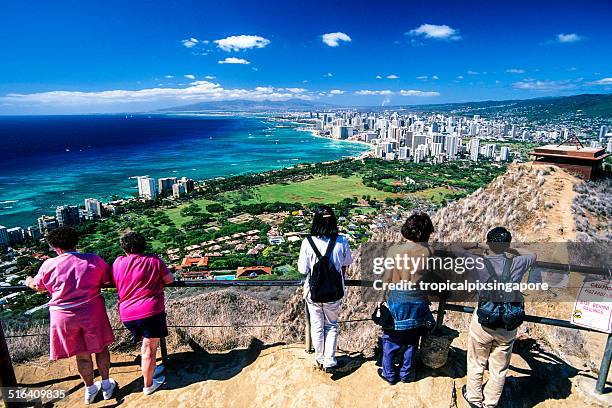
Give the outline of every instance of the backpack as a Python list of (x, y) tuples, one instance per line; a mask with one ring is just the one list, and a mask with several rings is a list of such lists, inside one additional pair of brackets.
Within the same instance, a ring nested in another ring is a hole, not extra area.
[(334, 302), (341, 299), (344, 295), (343, 279), (341, 274), (336, 268), (331, 259), (331, 255), (335, 245), (337, 237), (331, 237), (324, 255), (321, 254), (310, 235), (307, 239), (317, 257), (317, 260), (312, 268), (309, 279), (309, 283), (310, 295), (312, 302), (321, 303)]
[[(495, 330), (501, 328), (510, 331), (519, 327), (525, 321), (525, 311), (522, 293), (507, 292), (503, 291), (488, 291), (479, 293), (478, 310), (477, 308), (478, 323), (487, 328)], [(489, 274), (489, 282), (495, 281), (505, 283), (511, 283), (511, 277), (510, 272), (512, 264), (512, 260), (504, 257), (504, 266), (501, 278), (497, 275), (489, 259), (483, 258), (485, 266)]]

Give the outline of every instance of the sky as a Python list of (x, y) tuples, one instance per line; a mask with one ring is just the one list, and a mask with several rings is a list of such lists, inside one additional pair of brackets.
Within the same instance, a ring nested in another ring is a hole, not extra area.
[(213, 100), (247, 99), (258, 100), (283, 100), (298, 98), (324, 103), (361, 106), (402, 105), (530, 98), (585, 93), (607, 93), (612, 91), (612, 1), (594, 1), (390, 1), (267, 1), (202, 0), (198, 1), (32, 0), (0, 2), (0, 114), (55, 114), (140, 111)]

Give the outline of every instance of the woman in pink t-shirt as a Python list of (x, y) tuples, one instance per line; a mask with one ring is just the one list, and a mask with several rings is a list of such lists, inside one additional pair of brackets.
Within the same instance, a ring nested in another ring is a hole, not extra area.
[(160, 339), (168, 334), (167, 330), (164, 300), (164, 285), (172, 283), (174, 278), (162, 260), (156, 256), (144, 254), (147, 244), (144, 236), (135, 232), (128, 232), (121, 237), (121, 245), (126, 255), (116, 258), (112, 268), (112, 278), (117, 288), (119, 299), (119, 313), (122, 321), (132, 334), (135, 343), (142, 338), (141, 354), (141, 362), (144, 384), (143, 393), (148, 396), (163, 384), (165, 377), (161, 375), (154, 375), (156, 370), (156, 354)]
[[(85, 384), (85, 404), (91, 404), (101, 390), (105, 400), (111, 398), (117, 386), (116, 382), (109, 377), (110, 357), (108, 347), (115, 339), (106, 311), (104, 299), (101, 294), (101, 287), (110, 283), (110, 267), (97, 255), (77, 252), (78, 232), (71, 227), (61, 227), (48, 233), (46, 239), (58, 256), (45, 261), (34, 278), (30, 277), (26, 278), (26, 285), (35, 290), (42, 292), (48, 292), (51, 298), (49, 302), (50, 320), (50, 359), (55, 360), (76, 356), (78, 370)], [(95, 354), (96, 362), (103, 381), (94, 383), (94, 372), (91, 354)]]

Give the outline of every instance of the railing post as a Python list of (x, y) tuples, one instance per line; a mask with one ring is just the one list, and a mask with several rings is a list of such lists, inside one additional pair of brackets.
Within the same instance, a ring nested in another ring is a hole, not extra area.
[(167, 346), (166, 342), (165, 337), (161, 337), (160, 340), (160, 348), (162, 360), (162, 362), (165, 366), (166, 365), (168, 361), (168, 357)]
[(446, 300), (440, 297), (439, 301), (437, 314), (436, 319), (436, 329), (441, 329), (443, 325), (445, 315), (446, 305)]
[(600, 394), (604, 394), (605, 386), (609, 371), (612, 359), (612, 334), (609, 334), (607, 340), (605, 349), (601, 364), (597, 381), (596, 386), (596, 391)]
[(6, 393), (7, 388), (17, 388), (17, 382), (15, 374), (3, 329), (2, 323), (0, 321), (0, 385), (4, 390), (2, 393), (2, 398), (7, 408), (17, 406), (17, 404), (13, 402), (9, 402)]
[(305, 345), (305, 349), (307, 353), (312, 353), (313, 351), (312, 343), (311, 330), (310, 317), (306, 300), (304, 298), (303, 302), (304, 310), (305, 332), (305, 340), (304, 338)]

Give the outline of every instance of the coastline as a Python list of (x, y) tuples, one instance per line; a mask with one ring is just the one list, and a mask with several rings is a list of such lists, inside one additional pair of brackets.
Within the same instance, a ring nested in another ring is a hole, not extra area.
[[(228, 178), (245, 174), (257, 174), (294, 167), (298, 164), (335, 161), (347, 158), (360, 159), (371, 154), (371, 148), (367, 151), (358, 151), (354, 148), (343, 149), (341, 144), (335, 144), (328, 154), (321, 155), (321, 152), (303, 154), (288, 153), (279, 158), (269, 147), (274, 138), (268, 138), (259, 157), (260, 163), (250, 166), (244, 166), (245, 161), (241, 161), (237, 151), (228, 151), (227, 162), (224, 167), (219, 164), (215, 175), (199, 177), (203, 174), (193, 174), (186, 170), (197, 170), (201, 173), (204, 166), (208, 166), (205, 158), (196, 163), (182, 164), (185, 169), (169, 170), (173, 167), (145, 168), (133, 169), (129, 177), (109, 181), (96, 191), (82, 189), (84, 183), (94, 185), (101, 178), (105, 178), (105, 172), (89, 175), (57, 169), (58, 177), (53, 177), (38, 169), (27, 175), (25, 180), (37, 179), (42, 190), (12, 191), (9, 185), (0, 185), (0, 201), (7, 212), (0, 216), (0, 225), (11, 227), (20, 227), (37, 226), (37, 218), (43, 215), (54, 215), (56, 207), (60, 205), (82, 205), (84, 198), (95, 198), (105, 203), (118, 199), (132, 199), (135, 189), (134, 174), (150, 174), (155, 178), (170, 177), (178, 174), (191, 178), (200, 183), (205, 183), (220, 177)], [(287, 126), (277, 130), (295, 132), (292, 137), (290, 133), (277, 135), (279, 140), (286, 136), (284, 149), (300, 149), (299, 138), (302, 130), (294, 126)], [(265, 126), (273, 125), (273, 122), (264, 117), (256, 118)], [(82, 155), (86, 153), (72, 149), (65, 155)], [(74, 192), (68, 197), (61, 188), (68, 186)], [(153, 116), (195, 116), (193, 115), (177, 115), (173, 113)], [(145, 163), (151, 152), (145, 152), (141, 163)], [(124, 164), (113, 173), (126, 172)], [(319, 136), (309, 131), (310, 135), (317, 138), (336, 140)], [(305, 146), (319, 144), (302, 140)], [(235, 164), (229, 164), (235, 154), (238, 158)], [(349, 140), (342, 140), (342, 142), (365, 143)], [(52, 192), (52, 196), (44, 194), (44, 190)], [(268, 162), (261, 155), (269, 155)], [(241, 133), (248, 132), (248, 129), (241, 129)], [(300, 162), (295, 161), (295, 157), (299, 157)], [(248, 120), (254, 117), (243, 117)], [(78, 164), (72, 167), (78, 169)], [(109, 115), (118, 117), (122, 115)], [(61, 184), (56, 187), (56, 182)], [(214, 138), (218, 137), (215, 133)]]
[(301, 127), (294, 130), (309, 133), (312, 137), (325, 139), (334, 141), (335, 142), (343, 142), (356, 144), (363, 145), (368, 147), (368, 151), (363, 152), (356, 156), (350, 156), (356, 159), (362, 159), (366, 157), (372, 157), (374, 150), (374, 146), (370, 143), (365, 142), (357, 140), (347, 139), (336, 139), (329, 137), (320, 135), (316, 129), (313, 129)]

